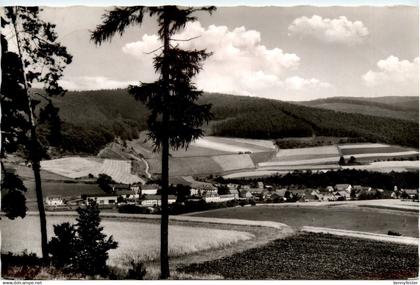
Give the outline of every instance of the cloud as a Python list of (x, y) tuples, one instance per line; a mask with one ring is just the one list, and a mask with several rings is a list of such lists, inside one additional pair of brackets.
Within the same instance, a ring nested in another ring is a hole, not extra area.
[[(261, 43), (261, 33), (255, 30), (248, 30), (243, 26), (232, 29), (222, 26), (211, 25), (205, 28), (199, 22), (187, 23), (183, 31), (173, 36), (174, 39), (182, 39), (199, 38), (188, 41), (175, 41), (182, 49), (205, 49), (213, 54), (204, 63), (203, 69), (195, 80), (199, 88), (211, 92), (219, 92), (244, 95), (251, 95), (281, 99), (279, 96), (281, 89), (288, 90), (302, 91), (315, 87), (325, 88), (328, 84), (315, 79), (302, 79), (298, 82), (298, 77), (287, 80), (291, 72), (297, 71), (301, 60), (295, 53), (288, 53), (279, 48), (268, 48)], [(152, 68), (152, 55), (145, 54), (162, 46), (156, 35), (145, 35), (139, 41), (126, 44), (122, 49), (124, 53), (129, 54), (140, 60), (144, 68)]]
[(363, 75), (362, 78), (365, 84), (369, 87), (374, 87), (386, 85), (392, 85), (396, 87), (406, 86), (407, 87), (413, 87), (418, 86), (419, 68), (419, 57), (414, 58), (412, 62), (405, 60), (401, 60), (397, 57), (392, 55), (387, 58), (379, 61), (378, 60), (377, 67), (378, 71), (374, 71), (370, 70)]
[(329, 88), (333, 87), (329, 83), (325, 82), (321, 82), (320, 80), (313, 78), (309, 79), (305, 79), (297, 76), (293, 76), (286, 79), (284, 83), (286, 88), (290, 90), (300, 90), (308, 88)]
[(313, 38), (326, 43), (335, 43), (352, 45), (361, 44), (365, 38), (369, 34), (368, 30), (361, 21), (349, 21), (345, 16), (341, 16), (338, 18), (331, 19), (327, 18), (323, 18), (317, 15), (314, 15), (310, 18), (305, 16), (296, 18), (288, 28), (290, 36), (305, 37)]
[(120, 81), (101, 76), (81, 76), (79, 77), (65, 77), (60, 81), (60, 85), (64, 88), (70, 90), (89, 90), (110, 89), (125, 88), (132, 84), (138, 84), (134, 81)]

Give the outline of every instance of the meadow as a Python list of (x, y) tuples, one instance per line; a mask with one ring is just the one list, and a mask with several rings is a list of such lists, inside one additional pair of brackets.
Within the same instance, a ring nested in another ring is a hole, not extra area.
[[(104, 232), (109, 235), (113, 235), (114, 239), (120, 244), (117, 249), (110, 251), (110, 255), (109, 264), (117, 266), (126, 265), (130, 260), (147, 261), (153, 260), (159, 257), (160, 239), (160, 227), (158, 223), (151, 223), (131, 221), (125, 221), (114, 219), (103, 219)], [(170, 225), (169, 230), (169, 253), (171, 257), (180, 256), (201, 251), (229, 246), (237, 242), (253, 239), (254, 235), (248, 232), (199, 227), (193, 227), (181, 225)], [(6, 253), (9, 251), (16, 253), (26, 250), (40, 255), (40, 245), (39, 220), (38, 216), (29, 216), (23, 219), (10, 220), (5, 218), (0, 219), (0, 223), (2, 230), (2, 252)], [(53, 235), (53, 225), (65, 222), (75, 222), (74, 217), (67, 217), (49, 216), (47, 218), (49, 238)]]
[(242, 207), (221, 209), (194, 214), (194, 216), (219, 218), (240, 219), (263, 221), (271, 221), (284, 223), (297, 230), (299, 230), (304, 226), (324, 227), (385, 234), (390, 230), (400, 233), (405, 236), (419, 237), (418, 228), (418, 214), (407, 212), (394, 212), (377, 209), (361, 208), (359, 207), (351, 208), (334, 205), (318, 207), (300, 206), (298, 204), (282, 205), (279, 204), (274, 206)]

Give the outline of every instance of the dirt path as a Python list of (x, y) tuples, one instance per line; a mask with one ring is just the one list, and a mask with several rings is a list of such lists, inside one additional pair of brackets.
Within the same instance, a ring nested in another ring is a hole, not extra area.
[(412, 245), (418, 246), (419, 242), (419, 239), (414, 237), (395, 236), (389, 235), (379, 234), (366, 232), (337, 229), (318, 227), (305, 226), (300, 230), (304, 232), (320, 233), (324, 233), (341, 236), (352, 237), (388, 242), (403, 244)]

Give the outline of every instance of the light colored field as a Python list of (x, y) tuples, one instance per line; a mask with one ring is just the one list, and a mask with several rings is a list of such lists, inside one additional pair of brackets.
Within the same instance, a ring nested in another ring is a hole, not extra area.
[(110, 159), (105, 159), (103, 163), (101, 168), (93, 175), (97, 176), (101, 173), (104, 173), (112, 177), (114, 181), (122, 183), (132, 184), (133, 183), (140, 182), (144, 183), (144, 181), (136, 175), (131, 174), (131, 161), (116, 160)]
[(295, 160), (275, 161), (263, 162), (258, 164), (259, 167), (265, 167), (282, 166), (286, 166), (307, 165), (312, 165), (327, 164), (331, 164), (338, 163), (339, 158), (337, 157), (323, 157), (325, 158), (305, 159)]
[[(230, 154), (236, 154), (240, 152), (246, 152), (257, 153), (261, 152), (272, 151), (276, 149), (271, 140), (255, 140), (251, 139), (229, 138), (209, 136), (206, 136), (191, 143), (187, 150), (183, 149), (169, 151), (173, 157), (182, 157), (205, 156), (212, 156)], [(150, 141), (145, 142), (146, 137), (145, 134), (141, 134), (139, 139), (127, 142), (128, 147), (146, 158), (157, 158), (161, 154), (152, 152), (153, 147)]]
[(353, 237), (374, 240), (388, 242), (403, 244), (414, 245), (419, 245), (419, 239), (414, 237), (410, 237), (392, 236), (383, 234), (369, 233), (370, 232), (353, 231), (338, 229), (319, 227), (305, 226), (300, 230), (304, 232), (323, 233), (341, 236)]
[(291, 156), (301, 156), (317, 154), (318, 155), (334, 155), (338, 156), (339, 154), (337, 147), (333, 145), (334, 146), (330, 146), (310, 147), (306, 148), (284, 149), (280, 149), (277, 153), (276, 157), (280, 157), (281, 158)]
[(262, 140), (250, 139), (236, 138), (232, 138), (233, 141), (240, 143), (252, 144), (253, 145), (258, 146), (269, 149), (274, 150), (277, 148), (271, 140)]
[(213, 157), (213, 160), (221, 167), (223, 171), (230, 171), (240, 169), (255, 168), (255, 166), (252, 160), (248, 154), (242, 154), (240, 155), (227, 155), (217, 156)]
[(358, 158), (369, 158), (373, 159), (377, 158), (378, 159), (382, 158), (395, 157), (399, 157), (414, 156), (419, 154), (418, 151), (405, 151), (404, 152), (400, 152), (380, 153), (367, 153), (348, 155), (343, 156), (345, 157), (343, 158), (348, 159), (352, 156), (353, 156), (357, 159)]
[(92, 159), (81, 157), (66, 157), (64, 158), (41, 161), (41, 168), (48, 171), (67, 177), (72, 178), (76, 178), (83, 177), (87, 176), (95, 170), (100, 169), (102, 165), (102, 160), (96, 159)]
[(187, 150), (183, 149), (174, 150), (170, 150), (170, 153), (172, 157), (194, 157), (203, 156), (201, 157), (207, 156), (211, 156), (228, 154), (232, 154), (232, 152), (223, 151), (221, 150), (202, 147), (197, 145), (193, 143), (189, 146)]
[(114, 181), (121, 183), (126, 183), (128, 184), (138, 182), (145, 182), (136, 175), (131, 174), (131, 162), (128, 160), (99, 159), (76, 157), (67, 157), (58, 159), (42, 161), (41, 164), (42, 169), (70, 178), (76, 178), (85, 177), (91, 174), (96, 177), (102, 173), (106, 174), (112, 177)]
[(289, 171), (285, 171), (265, 170), (257, 170), (255, 171), (247, 171), (234, 173), (226, 175), (223, 176), (224, 179), (232, 179), (241, 178), (256, 177), (273, 176), (279, 174), (285, 174)]
[(418, 160), (416, 161), (387, 161), (373, 162), (367, 165), (342, 166), (343, 169), (351, 169), (368, 170), (372, 171), (389, 172), (393, 171), (397, 172), (401, 172), (406, 171), (412, 169), (419, 169), (419, 162)]
[(207, 138), (201, 138), (199, 139), (193, 143), (196, 146), (217, 150), (228, 152), (252, 152), (252, 150), (253, 149), (244, 147), (233, 145), (234, 144), (229, 144), (215, 140), (211, 140)]
[(372, 143), (365, 143), (361, 144), (351, 144), (339, 145), (338, 147), (341, 149), (348, 149), (365, 148), (371, 148), (386, 147), (390, 146), (386, 144)]
[(275, 171), (273, 170), (282, 171), (305, 170), (315, 170), (326, 171), (331, 170), (338, 169), (341, 167), (337, 164), (320, 164), (318, 165), (298, 165), (278, 166), (272, 166), (260, 167), (256, 170), (270, 170)]
[[(131, 258), (138, 260), (147, 260), (159, 258), (160, 238), (160, 225), (156, 223), (145, 223), (133, 221), (109, 220), (105, 219), (101, 222), (104, 227), (104, 232), (108, 235), (112, 235), (119, 244), (118, 248), (110, 251), (110, 258), (109, 263), (113, 265), (119, 265)], [(246, 232), (199, 227), (195, 227), (172, 225), (169, 228), (169, 254), (173, 257), (210, 249), (225, 247), (237, 242), (247, 240), (254, 238), (253, 234)], [(0, 224), (2, 229), (2, 252), (7, 252), (9, 251), (17, 253), (26, 250), (40, 254), (40, 245), (39, 220), (38, 216), (28, 216), (24, 219), (17, 219), (13, 221), (4, 218), (0, 220)], [(53, 232), (53, 224), (57, 224), (65, 222), (75, 222), (74, 217), (57, 217), (49, 216), (47, 220), (48, 226), (48, 231), (50, 238)]]

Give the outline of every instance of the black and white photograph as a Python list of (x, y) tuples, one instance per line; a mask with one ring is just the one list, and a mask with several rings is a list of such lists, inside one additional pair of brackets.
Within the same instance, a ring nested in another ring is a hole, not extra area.
[(1, 284), (25, 284), (20, 282), (93, 282), (139, 280), (210, 280), (221, 283), (230, 280), (277, 281), (284, 285), (288, 279), (310, 284), (327, 280), (390, 284), (417, 285), (419, 276), (419, 8), (417, 0), (229, 0), (142, 0), (38, 0), (4, 0), (0, 5), (1, 27), (1, 210), (0, 214)]

